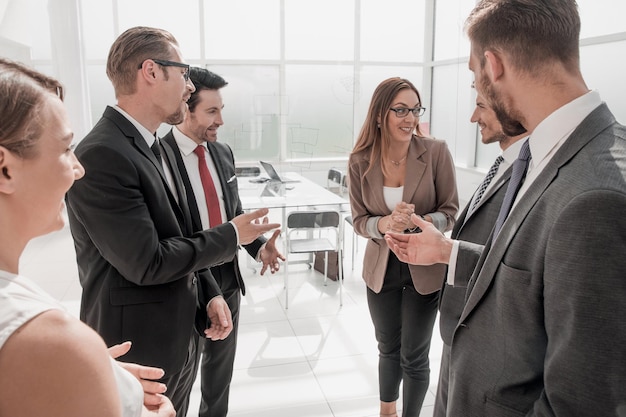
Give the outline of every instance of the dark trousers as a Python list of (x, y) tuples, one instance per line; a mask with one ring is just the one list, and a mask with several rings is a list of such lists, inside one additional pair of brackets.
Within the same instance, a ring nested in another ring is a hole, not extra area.
[(449, 372), (450, 372), (449, 367), (451, 347), (444, 343), (442, 352), (441, 363), (438, 386), (437, 387), (436, 401), (435, 401), (433, 417), (445, 417), (446, 415), (448, 398)]
[(186, 416), (188, 411), (190, 394), (197, 374), (201, 351), (200, 339), (194, 330), (189, 345), (187, 359), (182, 370), (175, 374), (166, 375), (160, 380), (167, 386), (167, 390), (165, 394), (172, 402), (178, 416)]
[(228, 292), (224, 291), (224, 297), (231, 311), (233, 326), (233, 330), (226, 339), (219, 341), (212, 341), (206, 338), (203, 342), (203, 350), (201, 362), (201, 403), (198, 417), (226, 417), (228, 409), (229, 394), (233, 371), (237, 340), (239, 312), (241, 297), (241, 291), (237, 288)]
[(378, 294), (367, 288), (368, 305), (374, 326), (379, 352), (379, 382), (380, 400), (386, 402), (396, 401), (399, 397), (399, 388), (401, 380), (403, 385), (403, 398), (402, 417), (418, 417), (429, 385), (430, 374), (429, 363), (429, 351), (434, 322), (437, 314), (438, 292), (426, 295), (419, 294), (414, 288), (408, 266), (397, 259), (394, 254), (390, 254), (383, 287)]

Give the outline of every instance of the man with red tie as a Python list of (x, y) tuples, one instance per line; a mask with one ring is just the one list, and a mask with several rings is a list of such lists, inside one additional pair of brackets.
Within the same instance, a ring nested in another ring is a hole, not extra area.
[[(190, 68), (190, 79), (196, 88), (188, 101), (189, 110), (182, 123), (174, 127), (163, 139), (174, 148), (186, 192), (191, 213), (194, 230), (202, 230), (217, 226), (244, 212), (239, 197), (234, 158), (231, 148), (226, 144), (217, 141), (217, 130), (223, 123), (221, 113), (224, 108), (220, 91), (227, 83), (222, 77), (203, 68)], [(227, 416), (229, 391), (235, 355), (241, 294), (245, 295), (245, 288), (236, 255), (232, 260), (221, 265), (210, 268), (223, 293), (222, 297), (228, 305), (232, 314), (233, 330), (229, 336), (222, 340), (205, 339), (201, 366), (201, 384), (202, 398), (199, 417), (223, 417)], [(244, 247), (252, 257), (263, 263), (261, 275), (268, 269), (273, 273), (279, 269), (279, 259), (284, 261), (283, 255), (276, 249), (275, 241), (280, 232), (276, 230), (270, 239), (259, 238)]]

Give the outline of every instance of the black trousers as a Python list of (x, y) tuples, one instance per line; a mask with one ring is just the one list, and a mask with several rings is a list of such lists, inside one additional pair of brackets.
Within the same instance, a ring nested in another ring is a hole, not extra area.
[(167, 385), (167, 390), (165, 395), (171, 400), (176, 411), (176, 416), (186, 416), (188, 411), (190, 394), (197, 374), (201, 351), (200, 344), (201, 340), (194, 330), (190, 341), (187, 358), (183, 368), (180, 372), (170, 375), (166, 375), (160, 381)]
[(408, 266), (397, 259), (394, 254), (390, 253), (383, 287), (378, 294), (368, 288), (367, 293), (368, 304), (375, 331), (379, 352), (379, 384), (380, 400), (386, 402), (396, 401), (399, 397), (399, 388), (401, 381), (403, 386), (403, 394), (402, 417), (418, 417), (429, 385), (430, 376), (429, 361), (429, 353), (433, 327), (437, 312), (438, 292), (426, 295), (419, 294), (414, 288)]
[[(199, 413), (199, 417), (226, 417), (228, 412), (229, 394), (236, 351), (241, 294), (239, 288), (231, 285), (228, 290), (224, 290), (225, 285), (221, 285), (225, 299), (231, 311), (233, 326), (233, 330), (226, 339), (219, 341), (212, 341), (206, 338), (203, 342), (201, 365), (201, 401)], [(218, 274), (215, 274), (219, 282)]]

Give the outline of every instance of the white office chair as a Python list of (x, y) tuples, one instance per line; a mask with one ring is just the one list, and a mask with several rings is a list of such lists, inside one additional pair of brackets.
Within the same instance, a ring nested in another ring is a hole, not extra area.
[(330, 191), (343, 196), (342, 189), (342, 181), (343, 175), (342, 171), (336, 168), (332, 168), (328, 170), (327, 181), (327, 186), (326, 188)]
[(324, 279), (325, 286), (328, 278), (328, 252), (338, 251), (338, 277), (340, 306), (343, 306), (343, 282), (342, 263), (343, 259), (340, 214), (336, 211), (294, 211), (288, 215), (286, 229), (286, 259), (284, 266), (285, 308), (288, 309), (289, 291), (288, 281), (289, 273), (289, 254), (310, 254), (316, 252), (325, 252)]

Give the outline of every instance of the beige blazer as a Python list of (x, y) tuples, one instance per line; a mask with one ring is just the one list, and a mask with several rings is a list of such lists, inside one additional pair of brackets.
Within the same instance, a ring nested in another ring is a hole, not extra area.
[[(403, 201), (414, 204), (416, 213), (423, 215), (437, 212), (444, 214), (447, 220), (446, 231), (453, 227), (459, 205), (453, 160), (445, 141), (414, 136), (409, 147), (406, 165), (406, 175), (403, 193)], [(384, 200), (383, 193), (383, 175), (380, 161), (370, 161), (370, 150), (366, 150), (351, 154), (349, 161), (350, 199), (355, 231), (360, 235), (369, 239), (364, 255), (363, 278), (369, 288), (378, 293), (382, 288), (389, 255), (389, 248), (380, 234), (374, 235), (367, 230), (367, 221), (373, 217), (381, 217), (391, 213)], [(441, 289), (447, 265), (438, 264), (430, 266), (408, 265), (415, 288), (421, 294), (429, 294)], [(365, 174), (371, 164), (371, 169)]]

